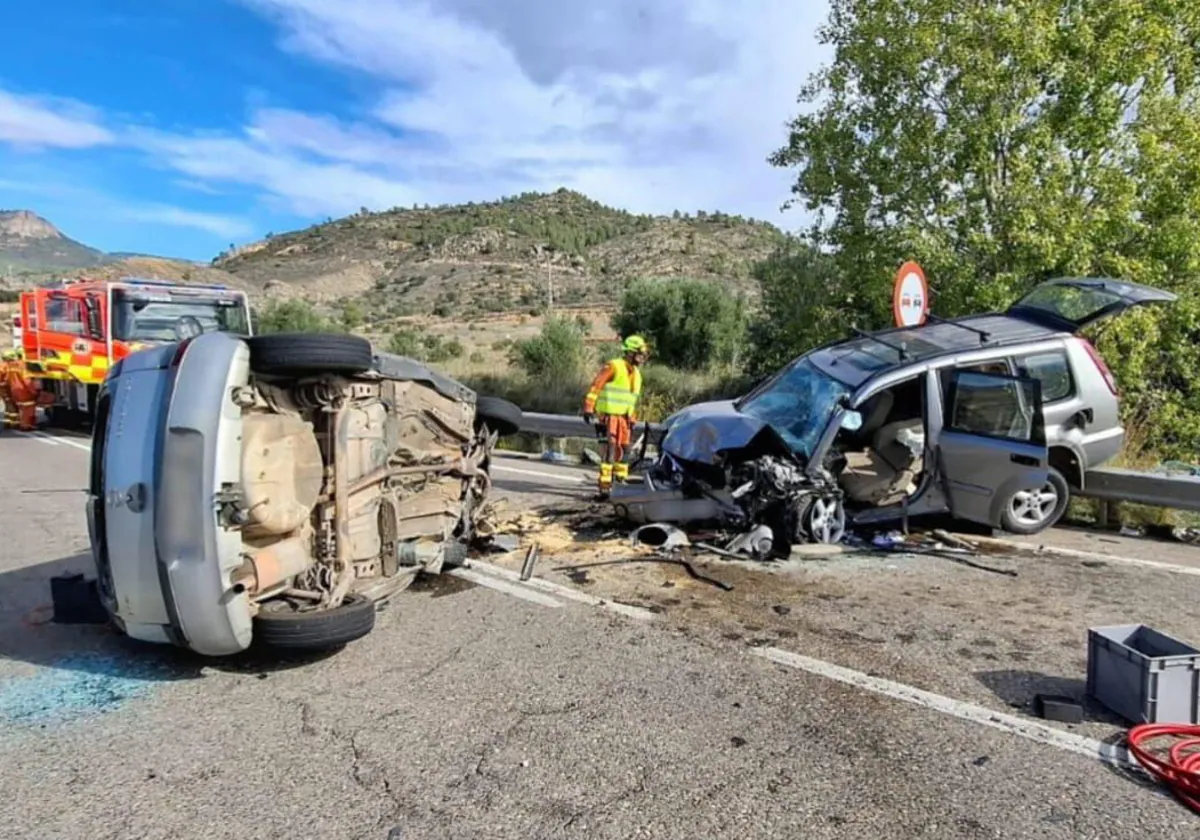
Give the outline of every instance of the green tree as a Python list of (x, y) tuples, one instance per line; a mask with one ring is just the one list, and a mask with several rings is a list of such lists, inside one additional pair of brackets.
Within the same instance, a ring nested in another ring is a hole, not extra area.
[(829, 341), (845, 336), (860, 315), (852, 305), (853, 299), (834, 259), (796, 241), (753, 267), (753, 275), (761, 289), (760, 314), (750, 327), (747, 370), (754, 375), (764, 375), (780, 367), (799, 354)]
[(847, 308), (861, 314), (863, 327), (888, 323), (891, 275), (906, 257), (920, 260), (932, 282), (935, 312), (945, 316), (1006, 306), (1036, 282), (1054, 275), (1102, 274), (1165, 286), (1181, 293), (1181, 302), (1156, 313), (1138, 312), (1106, 328), (1100, 345), (1125, 388), (1127, 411), (1154, 417), (1154, 444), (1179, 454), (1200, 446), (1200, 98), (1197, 80), (1200, 0), (1016, 0), (966, 4), (952, 0), (834, 0), (819, 40), (833, 48), (835, 60), (812, 77), (799, 98), (812, 108), (791, 123), (787, 144), (771, 157), (772, 164), (796, 168), (795, 199), (815, 214), (811, 238), (831, 254), (842, 276)]
[(691, 280), (641, 280), (633, 281), (622, 294), (619, 310), (611, 318), (612, 327), (622, 336), (641, 333), (651, 342), (654, 359), (668, 365), (690, 370), (698, 370), (737, 362), (745, 340), (747, 319), (745, 303), (724, 287), (714, 282)]
[(357, 301), (351, 300), (346, 300), (341, 305), (340, 319), (342, 325), (345, 330), (350, 331), (362, 325), (366, 319), (362, 308)]
[(586, 374), (585, 368), (588, 361), (588, 355), (583, 333), (573, 319), (554, 316), (547, 319), (538, 336), (515, 343), (510, 350), (510, 360), (532, 380), (547, 385), (566, 382), (573, 384)]
[(280, 301), (271, 301), (263, 308), (254, 312), (255, 332), (259, 334), (289, 332), (320, 332), (341, 331), (340, 326), (320, 314), (306, 301), (298, 299)]

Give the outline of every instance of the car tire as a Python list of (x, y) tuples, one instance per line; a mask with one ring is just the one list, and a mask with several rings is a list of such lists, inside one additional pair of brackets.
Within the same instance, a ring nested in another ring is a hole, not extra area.
[(363, 373), (373, 368), (374, 356), (372, 345), (365, 339), (354, 335), (311, 333), (279, 333), (252, 337), (247, 340), (250, 350), (250, 367), (256, 374), (299, 375), (322, 372), (353, 374)]
[(476, 424), (485, 424), (492, 431), (504, 436), (515, 434), (519, 432), (523, 424), (523, 412), (519, 407), (512, 403), (499, 398), (486, 396), (478, 396), (476, 403)]
[(1006, 532), (1019, 535), (1033, 535), (1053, 526), (1059, 521), (1065, 512), (1070, 500), (1070, 487), (1062, 473), (1051, 466), (1048, 470), (1048, 483), (1036, 493), (1039, 495), (1032, 500), (1020, 493), (1014, 494), (1006, 500), (1001, 519), (1001, 527)]
[(253, 633), (254, 641), (271, 648), (293, 650), (321, 650), (338, 648), (367, 635), (373, 630), (376, 615), (374, 603), (360, 596), (348, 595), (340, 606), (331, 610), (303, 612), (262, 610), (253, 620)]

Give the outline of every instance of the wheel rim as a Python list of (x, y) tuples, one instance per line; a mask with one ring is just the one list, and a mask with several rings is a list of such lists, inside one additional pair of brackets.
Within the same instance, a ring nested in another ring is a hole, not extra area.
[(1015, 494), (1010, 501), (1010, 513), (1017, 522), (1029, 525), (1041, 524), (1051, 517), (1058, 504), (1059, 495), (1053, 484), (1048, 483), (1042, 487), (1031, 490), (1024, 490)]
[(840, 542), (845, 533), (845, 513), (840, 501), (834, 500), (818, 499), (813, 502), (808, 511), (808, 535), (814, 542), (830, 544)]

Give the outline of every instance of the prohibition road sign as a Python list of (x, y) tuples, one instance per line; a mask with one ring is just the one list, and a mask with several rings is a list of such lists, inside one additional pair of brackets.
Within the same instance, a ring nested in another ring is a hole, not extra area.
[(921, 325), (926, 319), (929, 309), (928, 283), (921, 267), (915, 262), (910, 261), (903, 264), (895, 276), (893, 294), (893, 313), (896, 327), (909, 327)]

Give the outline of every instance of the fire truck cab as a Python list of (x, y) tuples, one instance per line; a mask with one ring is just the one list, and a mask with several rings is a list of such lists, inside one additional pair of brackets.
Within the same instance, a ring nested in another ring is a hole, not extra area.
[(251, 335), (251, 318), (246, 294), (222, 285), (198, 285), (139, 278), (123, 278), (117, 281), (77, 280), (23, 292), (20, 301), (20, 345), (28, 377), (40, 380), (44, 389), (53, 393), (52, 424), (91, 421), (98, 393), (110, 366), (140, 349), (186, 339), (208, 332), (217, 331)]

